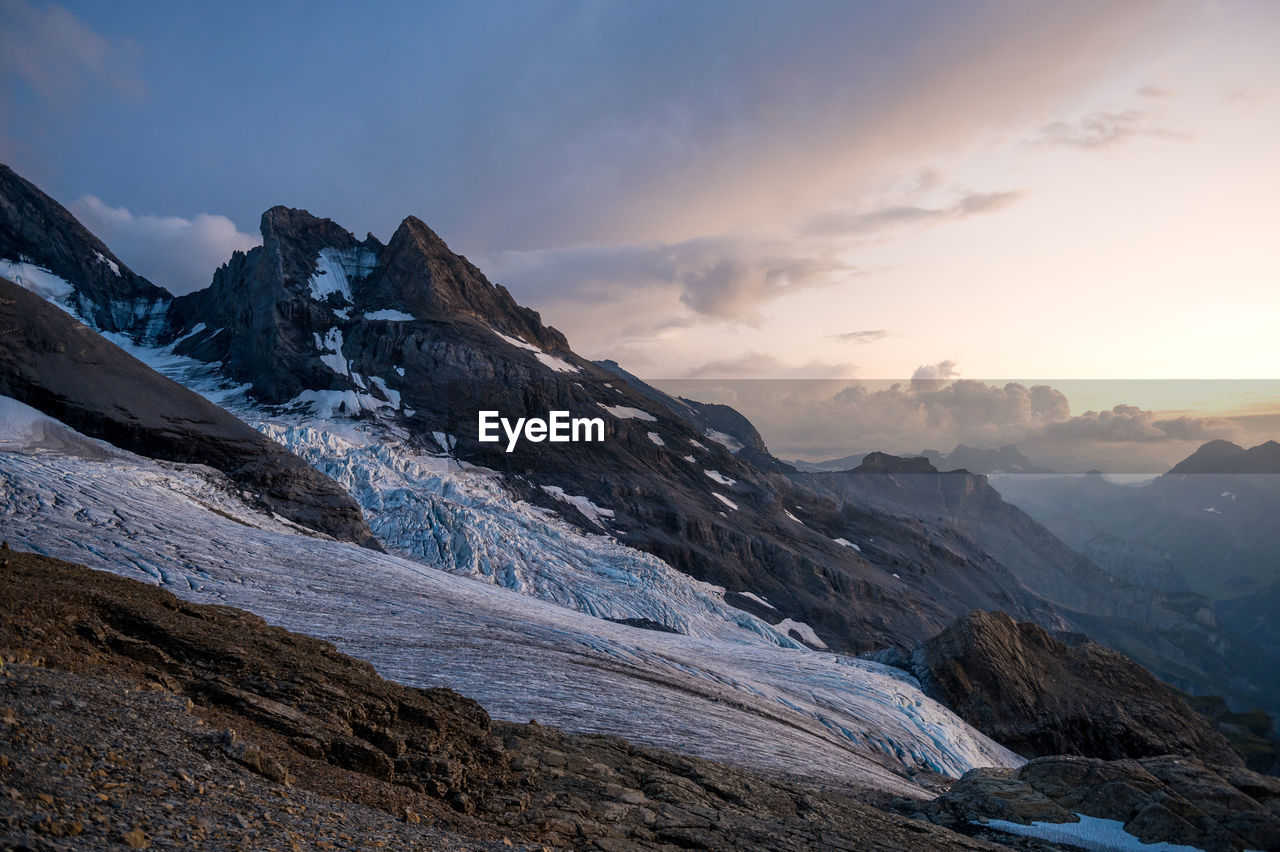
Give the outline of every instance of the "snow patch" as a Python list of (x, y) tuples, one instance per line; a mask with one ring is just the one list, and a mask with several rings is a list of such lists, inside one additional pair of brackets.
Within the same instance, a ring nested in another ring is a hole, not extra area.
[(305, 390), (286, 403), (285, 408), (307, 405), (318, 419), (329, 420), (336, 416), (353, 416), (361, 411), (375, 412), (383, 408), (392, 407), (392, 403), (377, 398), (369, 394), (362, 394), (354, 390)]
[(737, 592), (742, 596), (751, 599), (764, 606), (776, 610), (776, 608), (765, 599), (760, 596), (748, 591)]
[(732, 487), (736, 482), (736, 480), (726, 476), (715, 470), (703, 470), (704, 474), (711, 479), (716, 482), (727, 487)]
[(712, 492), (713, 496), (731, 509), (736, 511), (740, 508), (736, 503), (725, 496), (716, 492)]
[(650, 441), (660, 447), (665, 446), (665, 442), (657, 432), (649, 432), (647, 434)]
[(545, 352), (537, 346), (490, 328), (493, 333), (510, 345), (532, 352), (540, 363), (556, 372), (574, 373), (581, 372), (578, 368), (563, 359)]
[(711, 440), (722, 445), (732, 453), (736, 453), (743, 449), (743, 444), (739, 441), (726, 433), (713, 429), (709, 429), (703, 434)]
[(0, 275), (13, 281), (19, 285), (63, 309), (68, 310), (66, 303), (74, 294), (74, 287), (64, 279), (43, 268), (30, 263), (0, 260)]
[(100, 252), (95, 251), (95, 256), (98, 261), (108, 266), (114, 275), (120, 278), (120, 271), (118, 266), (115, 262), (108, 258)]
[(856, 544), (849, 541), (843, 538), (834, 538), (834, 542), (841, 545), (855, 550), (856, 551), (860, 552), (860, 547)]
[(1054, 843), (1064, 843), (1095, 852), (1198, 852), (1196, 847), (1165, 842), (1147, 843), (1125, 831), (1123, 822), (1077, 814), (1079, 822), (1052, 823), (1040, 821), (1025, 825), (1004, 820), (990, 819), (982, 825), (1010, 834), (1041, 839)]
[(342, 353), (343, 341), (342, 331), (336, 327), (332, 327), (323, 338), (317, 333), (313, 333), (316, 348), (322, 352), (320, 359), (324, 364), (338, 374), (350, 377), (350, 365)]
[(634, 407), (622, 406), (611, 406), (601, 403), (597, 403), (598, 405), (616, 418), (621, 419), (636, 419), (651, 422), (656, 422), (657, 418), (650, 414)]
[(557, 486), (550, 486), (542, 485), (541, 489), (559, 501), (572, 505), (586, 517), (598, 526), (604, 530), (604, 519), (612, 520), (615, 515), (615, 511), (597, 506), (585, 496), (576, 496), (567, 494), (564, 489)]
[(686, 455), (681, 458), (687, 462), (692, 463), (696, 463), (696, 459), (691, 455)]
[(344, 250), (333, 248), (322, 248), (316, 259), (316, 272), (308, 281), (310, 296), (317, 301), (327, 301), (331, 294), (338, 294), (347, 305), (354, 302), (351, 287), (351, 281), (367, 277), (376, 265), (376, 259), (371, 251), (362, 247)]
[(803, 525), (803, 522), (788, 510), (784, 510), (784, 514), (791, 520), (802, 525)]
[(401, 322), (408, 322), (413, 321), (417, 318), (407, 312), (391, 309), (383, 309), (377, 311), (365, 313), (364, 316), (366, 320)]
[(802, 622), (787, 618), (775, 625), (777, 629), (789, 634), (793, 632), (802, 638), (805, 642), (814, 647), (824, 649), (828, 647), (816, 634), (810, 626)]
[(385, 378), (376, 377), (369, 377), (369, 381), (377, 387), (390, 402), (393, 407), (399, 409), (401, 406), (401, 395), (399, 391), (388, 387)]

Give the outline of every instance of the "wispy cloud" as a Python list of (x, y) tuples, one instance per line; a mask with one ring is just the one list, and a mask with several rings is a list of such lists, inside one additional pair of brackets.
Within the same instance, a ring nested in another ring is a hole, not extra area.
[(867, 344), (876, 342), (891, 336), (891, 332), (884, 329), (876, 329), (872, 330), (859, 330), (836, 334), (832, 337), (838, 341), (843, 343), (862, 344)]
[(829, 252), (819, 249), (811, 252), (782, 240), (760, 240), (728, 236), (699, 238), (677, 243), (641, 243), (599, 244), (523, 252), (502, 252), (485, 259), (497, 278), (513, 286), (518, 296), (537, 303), (551, 295), (558, 299), (596, 303), (618, 301), (634, 296), (638, 291), (669, 292), (685, 308), (706, 318), (755, 322), (761, 306), (788, 293), (826, 285), (859, 274), (858, 270)]
[(1141, 87), (1137, 90), (1137, 94), (1144, 98), (1154, 100), (1166, 100), (1174, 97), (1176, 93), (1167, 88), (1153, 84), (1149, 84)]
[(813, 361), (803, 364), (790, 364), (770, 354), (755, 351), (751, 351), (736, 357), (711, 360), (690, 368), (684, 372), (683, 379), (732, 379), (741, 378), (778, 380), (783, 379), (849, 379), (857, 372), (854, 364)]
[(127, 47), (113, 44), (87, 26), (75, 15), (58, 5), (35, 6), (25, 0), (0, 0), (0, 71), (26, 84), (47, 101), (64, 101), (79, 94), (86, 81), (100, 81), (121, 96), (139, 97), (146, 91), (134, 67)]
[(1032, 141), (1033, 145), (1041, 147), (1065, 147), (1091, 151), (1113, 149), (1140, 137), (1181, 140), (1191, 138), (1191, 133), (1163, 126), (1159, 115), (1153, 111), (1138, 109), (1128, 109), (1117, 111), (1100, 111), (1089, 114), (1072, 121), (1056, 121), (1043, 125)]
[(909, 204), (896, 204), (868, 210), (843, 211), (824, 214), (809, 221), (804, 229), (808, 233), (830, 235), (842, 234), (855, 235), (887, 230), (904, 226), (929, 226), (997, 212), (1015, 203), (1024, 197), (1024, 192), (1016, 191), (968, 192), (948, 204), (933, 207)]

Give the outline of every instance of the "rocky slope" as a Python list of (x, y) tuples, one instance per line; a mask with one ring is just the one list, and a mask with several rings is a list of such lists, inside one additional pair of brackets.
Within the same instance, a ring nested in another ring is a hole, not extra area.
[(216, 405), (150, 369), (67, 314), (22, 287), (0, 277), (0, 354), (0, 394), (25, 402), (85, 434), (151, 458), (206, 465), (223, 472), (235, 486), (255, 494), (265, 510), (275, 512), (307, 528), (360, 544), (376, 544), (357, 504), (331, 480)]
[(0, 557), (0, 650), (4, 655), (0, 724), (0, 831), (7, 844), (50, 849), (72, 837), (77, 849), (189, 845), (226, 849), (247, 841), (260, 849), (377, 847), (477, 849), (529, 844), (600, 850), (695, 848), (912, 850), (995, 848), (989, 844), (869, 806), (837, 788), (815, 788), (603, 737), (572, 736), (535, 724), (494, 723), (478, 705), (446, 689), (412, 689), (384, 680), (367, 664), (346, 657), (324, 642), (275, 628), (243, 610), (187, 604), (154, 587), (38, 556), (5, 550)]
[(1195, 756), (1216, 765), (1239, 766), (1244, 763), (1221, 736), (1175, 692), (1125, 656), (1079, 637), (1070, 646), (1033, 623), (1017, 623), (1004, 613), (974, 612), (960, 619), (936, 637), (917, 647), (903, 663), (930, 695), (946, 704), (977, 728), (1025, 756), (1072, 754), (1109, 760), (1176, 754)]
[(1172, 843), (1174, 848), (1226, 852), (1280, 848), (1280, 780), (1237, 767), (1211, 767), (1197, 760), (1170, 756), (1108, 762), (1096, 759), (1056, 756), (1032, 760), (1018, 770), (975, 770), (958, 781), (950, 791), (927, 805), (903, 802), (905, 811), (921, 814), (942, 825), (967, 826), (974, 823), (1075, 848), (1106, 850), (1145, 848), (1139, 844)]

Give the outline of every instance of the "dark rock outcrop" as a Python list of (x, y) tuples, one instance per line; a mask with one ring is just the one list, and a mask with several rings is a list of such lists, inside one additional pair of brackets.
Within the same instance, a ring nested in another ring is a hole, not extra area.
[(1243, 766), (1243, 762), (1219, 733), (1175, 692), (1125, 656), (1080, 637), (1070, 646), (1034, 624), (1016, 622), (1005, 613), (974, 611), (911, 653), (908, 665), (928, 694), (945, 704), (972, 725), (1013, 750), (1027, 756), (1071, 754), (1110, 760), (1180, 753), (1222, 766)]
[(974, 769), (961, 778), (950, 791), (924, 806), (906, 805), (908, 811), (917, 812), (942, 825), (961, 827), (994, 819), (1027, 825), (1033, 822), (1062, 823), (1079, 822), (1076, 814), (1123, 823), (1125, 831), (1144, 843), (1164, 842), (1215, 852), (1234, 852), (1280, 848), (1280, 780), (1238, 767), (1214, 767), (1193, 759), (1167, 756), (1110, 762), (1080, 757), (1053, 756), (1035, 759), (1017, 770)]
[(0, 394), (17, 399), (83, 433), (144, 456), (169, 461), (206, 465), (223, 472), (240, 487), (255, 494), (262, 507), (308, 528), (361, 544), (375, 543), (357, 503), (335, 483), (291, 453), (204, 398), (162, 376), (48, 302), (7, 280), (0, 279)]

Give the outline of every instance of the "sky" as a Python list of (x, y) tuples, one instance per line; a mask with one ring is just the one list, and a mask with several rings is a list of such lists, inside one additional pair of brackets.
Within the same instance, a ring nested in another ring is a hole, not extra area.
[[(1134, 404), (1151, 419), (1275, 413), (1267, 400), (1197, 407), (1194, 381), (1280, 379), (1280, 209), (1280, 58), (1280, 4), (1263, 0), (794, 2), (603, 2), (377, 3), (86, 3), (0, 0), (0, 158), (64, 203), (137, 271), (178, 293), (202, 287), (232, 250), (256, 245), (258, 216), (275, 203), (299, 207), (386, 240), (403, 217), (416, 214), (592, 358), (613, 358), (646, 379), (978, 380), (998, 398), (1007, 380), (1029, 387), (1085, 381), (1062, 418)], [(1160, 380), (1165, 390), (1144, 398), (1105, 396), (1115, 380)]]

